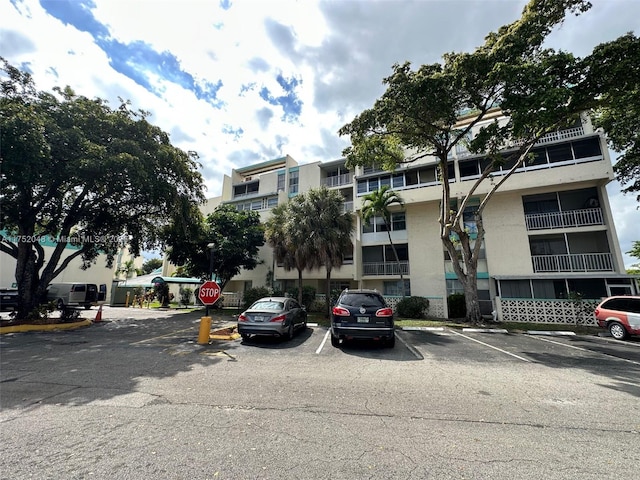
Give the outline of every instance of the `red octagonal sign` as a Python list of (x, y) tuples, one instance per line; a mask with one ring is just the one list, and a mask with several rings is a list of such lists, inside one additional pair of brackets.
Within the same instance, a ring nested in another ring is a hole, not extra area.
[(214, 304), (220, 298), (221, 290), (218, 284), (214, 281), (207, 281), (200, 287), (199, 291), (198, 296), (202, 303), (206, 306), (210, 306)]

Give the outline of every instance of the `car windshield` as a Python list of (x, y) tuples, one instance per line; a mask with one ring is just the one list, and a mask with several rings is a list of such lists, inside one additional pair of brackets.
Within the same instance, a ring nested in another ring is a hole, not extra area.
[(284, 305), (283, 302), (273, 301), (258, 301), (251, 306), (251, 310), (282, 310)]
[(345, 294), (340, 301), (342, 305), (357, 307), (364, 306), (383, 307), (384, 303), (381, 298), (378, 294), (368, 293), (354, 293), (352, 294)]

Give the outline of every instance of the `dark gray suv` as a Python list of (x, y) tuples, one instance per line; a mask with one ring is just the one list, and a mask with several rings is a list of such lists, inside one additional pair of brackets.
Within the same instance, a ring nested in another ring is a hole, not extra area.
[(375, 290), (344, 290), (332, 310), (331, 323), (331, 342), (334, 347), (338, 347), (341, 340), (350, 339), (374, 339), (384, 341), (386, 346), (393, 348), (395, 344), (393, 309), (387, 306), (383, 296)]

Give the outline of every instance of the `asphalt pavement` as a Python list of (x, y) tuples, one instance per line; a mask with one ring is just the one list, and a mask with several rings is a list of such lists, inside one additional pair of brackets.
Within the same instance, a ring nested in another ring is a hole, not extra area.
[[(530, 335), (452, 331), (397, 331), (396, 348), (389, 349), (372, 342), (355, 342), (332, 348), (326, 329), (314, 325), (288, 341), (269, 338), (217, 341), (201, 346), (197, 341), (201, 313), (129, 309), (103, 309), (103, 322), (71, 331), (8, 334), (0, 336), (0, 479), (32, 478), (99, 479), (161, 478), (166, 479), (404, 479), (445, 478), (510, 479), (636, 479), (640, 440), (640, 341), (619, 342), (597, 337), (541, 337)], [(214, 315), (213, 329), (233, 324), (232, 315)]]

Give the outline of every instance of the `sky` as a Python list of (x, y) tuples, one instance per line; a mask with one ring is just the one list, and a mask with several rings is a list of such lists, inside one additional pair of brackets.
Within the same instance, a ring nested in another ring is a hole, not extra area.
[[(220, 196), (223, 176), (236, 168), (289, 155), (301, 164), (339, 159), (349, 140), (336, 132), (384, 93), (383, 79), (390, 74), (393, 64), (409, 61), (415, 66), (442, 61), (443, 53), (471, 51), (483, 44), (486, 34), (520, 18), (525, 0), (237, 0), (0, 0), (0, 55), (17, 67), (31, 73), (40, 91), (70, 85), (78, 94), (106, 99), (113, 108), (128, 99), (134, 108), (149, 111), (150, 121), (169, 133), (173, 146), (198, 153), (209, 197)], [(640, 0), (592, 0), (593, 8), (582, 16), (570, 16), (548, 37), (548, 46), (585, 57), (599, 43), (610, 41), (630, 31), (640, 34)], [(607, 187), (626, 266), (638, 261), (625, 254), (640, 237), (640, 212), (634, 195), (622, 195), (617, 181)]]

